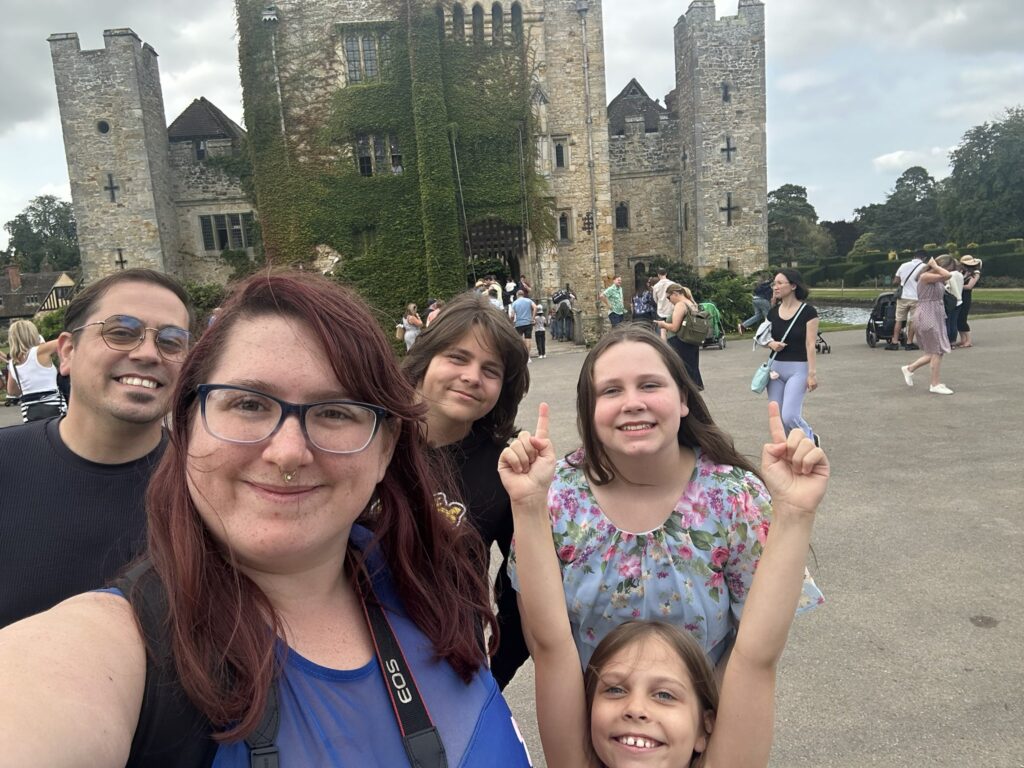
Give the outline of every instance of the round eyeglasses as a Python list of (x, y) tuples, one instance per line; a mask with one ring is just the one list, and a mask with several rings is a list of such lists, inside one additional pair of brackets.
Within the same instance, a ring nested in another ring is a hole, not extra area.
[(226, 442), (245, 444), (259, 443), (273, 436), (292, 413), (298, 417), (303, 434), (312, 445), (325, 452), (339, 454), (358, 453), (367, 447), (378, 432), (381, 422), (390, 416), (387, 410), (379, 406), (348, 400), (334, 400), (303, 404), (290, 403), (254, 389), (220, 384), (205, 384), (198, 387), (203, 424), (209, 434)]
[(131, 351), (141, 346), (144, 342), (148, 331), (153, 331), (155, 345), (161, 357), (167, 362), (182, 362), (187, 355), (191, 345), (191, 334), (185, 329), (175, 326), (166, 326), (159, 328), (146, 327), (143, 321), (130, 315), (114, 315), (104, 320), (86, 324), (71, 330), (73, 334), (95, 325), (101, 326), (100, 336), (109, 348), (118, 351)]

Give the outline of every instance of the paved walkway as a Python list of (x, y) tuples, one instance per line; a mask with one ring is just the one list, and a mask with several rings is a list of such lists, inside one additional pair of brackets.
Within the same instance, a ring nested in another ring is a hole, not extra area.
[[(1020, 397), (1024, 316), (976, 321), (974, 349), (955, 351), (943, 362), (943, 381), (957, 393), (949, 398), (927, 393), (927, 371), (913, 389), (905, 386), (898, 367), (913, 359), (913, 353), (867, 348), (862, 329), (824, 334), (834, 351), (818, 361), (820, 389), (806, 399), (805, 417), (822, 435), (833, 466), (833, 479), (815, 531), (812, 571), (826, 595), (827, 605), (797, 620), (780, 671), (773, 768), (968, 768), (1024, 768), (1024, 531), (1020, 479), (1024, 473), (1024, 406)], [(764, 356), (747, 341), (701, 352), (701, 365), (708, 403), (717, 421), (733, 435), (741, 451), (758, 456), (765, 436), (766, 398), (749, 392), (749, 378)], [(551, 404), (553, 440), (562, 454), (576, 447), (575, 388), (584, 353), (566, 344), (549, 342), (548, 358), (531, 362), (532, 387), (521, 409), (521, 424), (532, 429), (539, 401)], [(532, 667), (526, 666), (506, 692), (539, 767), (544, 765), (534, 722)], [(0, 408), (0, 426), (18, 421), (18, 410)]]

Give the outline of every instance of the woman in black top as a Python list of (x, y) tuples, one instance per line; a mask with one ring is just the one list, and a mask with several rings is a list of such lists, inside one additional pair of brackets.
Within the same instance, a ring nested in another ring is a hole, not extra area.
[[(806, 302), (809, 292), (798, 271), (786, 268), (779, 271), (774, 278), (773, 293), (776, 303), (768, 313), (768, 318), (772, 323), (772, 341), (767, 345), (776, 355), (767, 389), (769, 400), (779, 403), (783, 423), (787, 433), (794, 429), (801, 429), (818, 444), (818, 437), (801, 415), (804, 394), (817, 389), (815, 346), (819, 322), (816, 310)], [(787, 330), (796, 315), (797, 318), (786, 336)]]
[[(520, 401), (529, 388), (528, 352), (505, 315), (478, 293), (465, 293), (451, 300), (420, 335), (403, 362), (403, 370), (427, 407), (425, 435), (428, 444), (453, 471), (456, 488), (451, 494), (438, 493), (438, 508), (457, 526), (467, 521), (478, 531), (489, 554), (492, 544), (497, 543), (503, 558), (495, 582), (495, 599), (498, 607), (499, 645), (491, 661), (491, 670), (500, 687), (504, 688), (529, 655), (522, 632), (515, 591), (508, 580), (506, 565), (513, 529), (510, 501), (497, 473), (498, 459), (508, 440), (516, 435), (514, 421)], [(489, 567), (486, 557), (481, 568)]]

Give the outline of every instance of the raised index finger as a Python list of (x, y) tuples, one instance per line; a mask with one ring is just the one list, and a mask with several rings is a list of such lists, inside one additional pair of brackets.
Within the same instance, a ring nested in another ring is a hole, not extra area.
[(771, 442), (776, 443), (786, 443), (786, 435), (784, 426), (781, 417), (778, 403), (771, 401), (768, 404), (768, 423)]
[(542, 402), (539, 406), (538, 411), (538, 419), (534, 435), (535, 437), (543, 439), (548, 439), (549, 408), (547, 403)]

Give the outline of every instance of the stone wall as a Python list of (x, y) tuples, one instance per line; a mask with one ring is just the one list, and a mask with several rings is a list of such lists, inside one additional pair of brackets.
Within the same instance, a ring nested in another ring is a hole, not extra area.
[[(767, 265), (767, 173), (766, 169), (764, 15), (763, 4), (754, 0), (740, 0), (737, 15), (716, 20), (713, 0), (694, 0), (675, 28), (677, 87), (673, 96), (684, 130), (681, 143), (683, 202), (690, 212), (683, 238), (685, 257), (702, 272), (723, 267), (746, 274)], [(729, 194), (733, 211), (729, 220)]]
[(680, 218), (679, 137), (678, 122), (667, 115), (662, 115), (656, 132), (646, 132), (643, 116), (626, 117), (625, 135), (610, 137), (610, 166), (613, 214), (620, 203), (625, 203), (628, 210), (628, 227), (615, 229), (615, 259), (617, 271), (623, 275), (624, 293), (628, 296), (642, 289), (652, 256), (681, 261)]
[(82, 51), (76, 33), (55, 34), (49, 38), (69, 172), (73, 206), (78, 223), (84, 280), (89, 281), (106, 275), (122, 267), (148, 267), (164, 271), (176, 271), (177, 220), (173, 213), (166, 150), (166, 129), (156, 53), (128, 28), (104, 31), (104, 49)]

